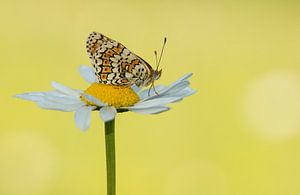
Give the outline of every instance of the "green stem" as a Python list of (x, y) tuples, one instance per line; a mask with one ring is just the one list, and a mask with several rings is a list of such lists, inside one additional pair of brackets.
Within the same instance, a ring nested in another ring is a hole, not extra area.
[(105, 123), (105, 135), (106, 153), (106, 157), (107, 177), (107, 195), (116, 195), (116, 182), (115, 155), (115, 133), (114, 135), (115, 127), (115, 120), (113, 120)]

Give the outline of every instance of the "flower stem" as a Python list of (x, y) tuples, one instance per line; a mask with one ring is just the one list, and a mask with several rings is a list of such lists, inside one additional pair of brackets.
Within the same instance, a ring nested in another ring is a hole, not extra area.
[(106, 122), (105, 123), (105, 135), (106, 153), (106, 157), (107, 177), (107, 195), (116, 195), (116, 179), (115, 152), (115, 133), (114, 135), (115, 129), (115, 120), (110, 121)]

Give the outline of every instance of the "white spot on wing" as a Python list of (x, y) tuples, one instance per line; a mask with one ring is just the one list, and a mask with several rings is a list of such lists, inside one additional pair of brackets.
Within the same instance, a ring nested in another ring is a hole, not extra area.
[(131, 78), (133, 77), (133, 74), (126, 72), (125, 77), (130, 79)]
[(115, 75), (115, 73), (112, 73), (108, 74), (108, 75), (107, 79), (110, 80), (112, 80)]
[(127, 56), (130, 52), (126, 47), (123, 52), (123, 54)]

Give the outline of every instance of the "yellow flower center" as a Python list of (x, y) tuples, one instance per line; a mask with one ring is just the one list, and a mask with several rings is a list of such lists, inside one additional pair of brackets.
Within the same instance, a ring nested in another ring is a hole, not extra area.
[[(92, 83), (90, 87), (87, 88), (84, 92), (87, 94), (91, 95), (105, 103), (107, 103), (109, 106), (113, 106), (117, 108), (129, 106), (133, 105), (139, 101), (140, 100), (138, 95), (134, 92), (130, 86), (121, 86), (107, 85), (96, 83)], [(80, 98), (85, 102), (90, 105), (94, 105), (94, 104), (88, 101), (83, 97)]]

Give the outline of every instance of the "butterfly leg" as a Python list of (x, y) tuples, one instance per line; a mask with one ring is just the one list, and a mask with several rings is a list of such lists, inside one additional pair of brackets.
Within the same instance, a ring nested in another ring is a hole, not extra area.
[(149, 90), (148, 91), (148, 96), (150, 96), (151, 89), (153, 88), (154, 91), (157, 96), (159, 96), (158, 92), (156, 90), (154, 85), (154, 81), (153, 81), (150, 86)]
[(158, 92), (156, 90), (154, 85), (153, 84), (153, 88), (156, 95), (159, 96)]
[(151, 89), (153, 86), (152, 82), (148, 90), (148, 96), (150, 96)]

